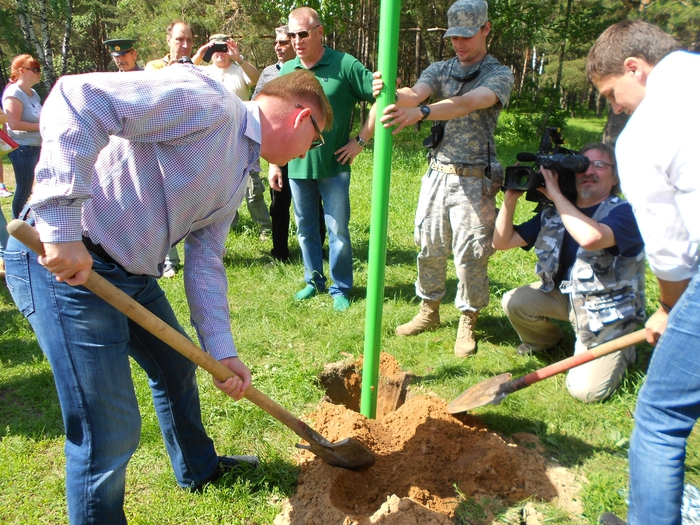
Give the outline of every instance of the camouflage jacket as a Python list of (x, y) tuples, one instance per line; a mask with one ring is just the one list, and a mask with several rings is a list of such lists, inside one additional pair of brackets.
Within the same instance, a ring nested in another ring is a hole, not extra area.
[[(614, 256), (604, 249), (598, 250), (586, 250), (579, 247), (576, 261), (572, 267), (569, 281), (563, 281), (560, 286), (561, 292), (570, 294), (571, 302), (577, 321), (577, 332), (582, 343), (587, 346), (594, 346), (603, 342), (598, 340), (597, 332), (614, 324), (619, 325), (612, 336), (608, 331), (606, 340), (625, 334), (629, 329), (645, 319), (645, 273), (644, 250), (634, 257)], [(553, 279), (558, 269), (560, 251), (565, 231), (564, 223), (555, 207), (549, 207), (542, 212), (542, 226), (535, 245), (535, 252), (538, 258), (535, 270), (542, 282), (540, 289), (545, 292), (552, 291), (555, 286)], [(608, 215), (612, 209), (624, 203), (619, 197), (609, 197), (599, 205), (592, 217), (593, 220), (599, 221)]]
[[(500, 100), (491, 107), (474, 111), (464, 116), (446, 121), (443, 139), (437, 148), (430, 155), (439, 162), (446, 163), (485, 166), (490, 160), (495, 162), (496, 152), (493, 136), (501, 109), (508, 101), (515, 81), (509, 67), (501, 65), (493, 56), (487, 54), (481, 65), (481, 72), (475, 81), (466, 85), (454, 78), (466, 75), (475, 67), (462, 67), (456, 58), (434, 63), (425, 69), (417, 82), (428, 85), (437, 101), (456, 96), (463, 86), (463, 94), (482, 86), (492, 90)], [(487, 142), (490, 142), (491, 159), (488, 159)]]

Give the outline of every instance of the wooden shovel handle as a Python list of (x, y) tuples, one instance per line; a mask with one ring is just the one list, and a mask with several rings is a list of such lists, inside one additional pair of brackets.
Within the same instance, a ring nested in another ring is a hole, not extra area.
[[(237, 376), (234, 372), (197, 346), (188, 338), (163, 321), (132, 298), (92, 270), (84, 286), (136, 323), (221, 381)], [(302, 421), (251, 385), (245, 390), (244, 397), (287, 426), (303, 439), (308, 440), (311, 429)], [(38, 254), (44, 256), (45, 252), (37, 231), (23, 221), (15, 219), (8, 224), (7, 229), (10, 234)]]

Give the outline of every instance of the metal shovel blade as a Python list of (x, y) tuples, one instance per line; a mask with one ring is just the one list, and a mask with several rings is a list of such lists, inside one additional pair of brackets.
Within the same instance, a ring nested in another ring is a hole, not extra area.
[(308, 450), (329, 464), (334, 466), (352, 470), (361, 470), (371, 467), (375, 462), (375, 457), (373, 453), (359, 441), (353, 438), (347, 438), (335, 443), (331, 443), (322, 436), (309, 427), (306, 433), (309, 445), (296, 444), (297, 448)]
[(480, 383), (466, 390), (448, 405), (448, 411), (453, 414), (464, 412), (479, 407), (489, 404), (498, 404), (510, 393), (510, 389), (505, 388), (512, 378), (512, 374), (508, 373), (504, 373)]

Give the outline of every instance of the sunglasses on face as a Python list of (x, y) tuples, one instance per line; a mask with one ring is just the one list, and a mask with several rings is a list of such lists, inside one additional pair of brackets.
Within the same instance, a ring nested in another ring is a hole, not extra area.
[(288, 32), (287, 34), (290, 39), (293, 40), (298, 36), (299, 40), (304, 40), (308, 38), (311, 32), (320, 27), (320, 24), (313, 28), (307, 31), (307, 30), (296, 32)]
[(286, 46), (290, 44), (290, 40), (279, 40), (274, 42), (275, 47), (277, 45)]
[[(315, 119), (311, 113), (310, 115), (311, 121), (314, 128), (319, 138), (313, 141), (312, 142), (309, 150), (315, 149), (324, 145), (325, 141), (321, 132), (320, 128), (319, 128)], [(295, 107), (301, 109), (306, 109), (299, 104), (295, 104)]]
[(34, 67), (36, 68), (23, 68), (26, 70), (31, 71), (38, 75), (42, 74), (41, 73), (41, 70), (42, 69)]

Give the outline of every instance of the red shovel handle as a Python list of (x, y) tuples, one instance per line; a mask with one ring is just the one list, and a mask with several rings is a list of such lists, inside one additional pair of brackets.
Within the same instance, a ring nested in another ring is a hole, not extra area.
[(512, 386), (508, 388), (508, 392), (511, 393), (553, 376), (584, 364), (598, 358), (626, 348), (646, 341), (645, 329), (641, 329), (632, 333), (625, 335), (602, 344), (587, 351), (562, 360), (513, 380), (510, 382)]

